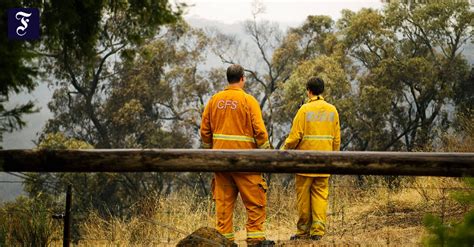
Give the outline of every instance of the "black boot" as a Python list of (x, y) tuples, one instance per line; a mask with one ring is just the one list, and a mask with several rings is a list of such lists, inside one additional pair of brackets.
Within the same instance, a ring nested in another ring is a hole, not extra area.
[(305, 235), (292, 235), (290, 238), (290, 240), (309, 240), (310, 238), (309, 236)]
[(247, 240), (247, 246), (250, 247), (273, 247), (275, 244), (275, 242), (271, 240), (250, 240), (252, 241)]
[(313, 235), (309, 238), (312, 238), (310, 239), (316, 241), (321, 239), (323, 237), (319, 235)]

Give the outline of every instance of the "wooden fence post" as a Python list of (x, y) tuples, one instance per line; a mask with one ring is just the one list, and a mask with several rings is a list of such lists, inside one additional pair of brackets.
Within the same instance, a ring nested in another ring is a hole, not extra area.
[(67, 186), (66, 199), (66, 205), (64, 221), (63, 243), (63, 247), (68, 247), (70, 246), (71, 236), (71, 211), (72, 191), (72, 187), (70, 184)]

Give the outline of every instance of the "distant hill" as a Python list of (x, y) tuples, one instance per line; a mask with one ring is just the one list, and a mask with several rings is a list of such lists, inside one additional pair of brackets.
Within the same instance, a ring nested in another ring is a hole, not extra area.
[(473, 43), (469, 43), (463, 47), (462, 53), (470, 63), (472, 67), (473, 65), (474, 67), (474, 45)]
[(13, 200), (19, 195), (23, 193), (23, 187), (21, 183), (7, 183), (7, 181), (21, 181), (21, 179), (6, 173), (0, 173), (0, 205), (4, 202)]

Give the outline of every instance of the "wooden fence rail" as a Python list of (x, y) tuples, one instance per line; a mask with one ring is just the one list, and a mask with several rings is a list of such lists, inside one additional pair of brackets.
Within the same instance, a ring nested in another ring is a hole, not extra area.
[(214, 150), (192, 149), (95, 149), (91, 150), (0, 150), (0, 171), (9, 172), (216, 172), (237, 172), (306, 173), (353, 174), (364, 175), (399, 175), (422, 176), (444, 176), (449, 177), (474, 176), (474, 153), (438, 153), (416, 152), (328, 152), (306, 151), (254, 150)]

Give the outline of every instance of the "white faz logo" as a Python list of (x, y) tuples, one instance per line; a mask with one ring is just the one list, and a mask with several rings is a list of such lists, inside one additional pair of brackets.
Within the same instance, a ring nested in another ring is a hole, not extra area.
[(32, 13), (20, 12), (22, 11), (15, 13), (15, 18), (21, 22), (22, 26), (17, 27), (16, 32), (16, 34), (20, 36), (24, 36), (26, 33), (26, 31), (25, 31), (28, 27), (28, 25), (29, 19), (26, 19), (32, 15)]

